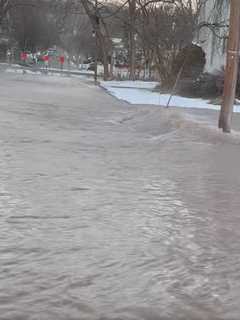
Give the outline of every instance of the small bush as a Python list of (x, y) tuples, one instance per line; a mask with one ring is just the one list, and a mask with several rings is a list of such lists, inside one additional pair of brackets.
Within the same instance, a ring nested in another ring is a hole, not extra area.
[(175, 60), (173, 64), (172, 70), (174, 75), (177, 76), (179, 70), (183, 67), (182, 77), (196, 79), (203, 71), (206, 61), (205, 54), (201, 47), (200, 47), (196, 45), (193, 45), (186, 47), (180, 51)]
[(194, 97), (211, 98), (216, 97), (222, 94), (223, 84), (223, 75), (222, 73), (216, 74), (203, 73), (196, 79), (186, 78), (181, 80), (178, 87), (177, 92), (179, 94)]

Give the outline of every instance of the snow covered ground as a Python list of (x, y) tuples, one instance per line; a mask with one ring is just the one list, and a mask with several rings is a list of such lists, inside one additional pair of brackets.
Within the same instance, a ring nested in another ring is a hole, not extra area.
[(47, 76), (53, 76), (54, 78), (59, 77), (66, 77), (66, 76), (82, 78), (84, 79), (89, 76), (88, 75), (89, 73), (90, 77), (92, 74), (88, 72), (85, 73), (77, 72), (68, 71), (63, 69), (64, 70), (54, 69), (52, 68), (47, 70), (45, 69), (39, 69), (34, 71), (29, 69), (21, 68), (15, 68), (9, 67), (5, 69), (6, 74), (7, 73), (14, 74), (20, 74), (35, 75), (37, 76), (42, 75), (47, 73)]
[(22, 73), (28, 74), (32, 74), (39, 75), (46, 71), (47, 69), (48, 74), (49, 75), (58, 74), (56, 73), (62, 74), (60, 73), (70, 74), (78, 76), (86, 75), (87, 76), (93, 76), (95, 72), (88, 70), (82, 70), (70, 68), (70, 69), (63, 68), (65, 69), (55, 68), (49, 67), (48, 69), (42, 66), (25, 67), (18, 64), (14, 64), (0, 63), (0, 69), (3, 69), (5, 73), (9, 73), (24, 74)]
[(107, 89), (110, 88), (123, 88), (142, 89), (147, 89), (151, 90), (155, 88), (158, 84), (158, 82), (152, 81), (153, 82), (141, 81), (133, 81), (127, 80), (129, 81), (101, 81), (100, 85)]
[[(169, 98), (169, 94), (161, 94), (161, 92), (154, 92), (152, 91), (158, 83), (156, 82), (130, 81), (102, 81), (101, 86), (107, 90), (110, 94), (121, 100), (126, 101), (131, 104), (145, 104), (166, 106), (168, 102)], [(178, 96), (173, 96), (171, 100), (170, 105), (176, 107), (185, 108), (206, 109), (217, 110), (221, 109), (219, 105), (210, 104), (208, 100), (194, 98), (190, 98)], [(234, 108), (234, 112), (240, 113), (240, 106), (236, 105)]]

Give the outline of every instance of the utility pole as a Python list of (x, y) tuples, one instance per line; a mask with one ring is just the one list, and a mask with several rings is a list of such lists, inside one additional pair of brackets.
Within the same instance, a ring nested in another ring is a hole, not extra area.
[(130, 80), (135, 80), (135, 76), (136, 52), (136, 40), (135, 36), (136, 36), (135, 30), (136, 14), (136, 0), (130, 0), (128, 1), (129, 9), (129, 20), (130, 18), (129, 25), (129, 76)]
[(224, 87), (223, 98), (223, 102), (221, 108), (219, 120), (219, 128), (223, 128), (223, 132), (231, 133), (231, 127), (233, 108), (235, 99), (237, 79), (238, 74), (239, 56), (240, 34), (240, 0), (230, 0), (230, 16), (229, 33), (227, 55), (227, 60), (225, 72)]
[[(95, 38), (95, 48), (94, 65), (94, 80), (96, 86), (97, 84), (97, 80), (98, 74), (97, 76), (98, 58), (98, 45), (97, 28), (93, 31), (93, 35)], [(94, 5), (95, 13), (95, 20), (96, 25), (99, 25), (98, 10), (98, 0), (95, 0), (95, 7)]]

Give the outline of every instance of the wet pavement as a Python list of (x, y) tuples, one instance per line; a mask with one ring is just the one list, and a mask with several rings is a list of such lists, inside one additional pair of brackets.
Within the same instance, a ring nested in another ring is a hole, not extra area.
[(131, 106), (114, 98), (84, 79), (38, 75), (11, 75), (1, 74), (0, 81), (0, 250), (0, 320), (74, 320), (78, 319), (109, 320), (153, 320), (157, 319), (212, 320), (217, 319), (232, 320), (239, 319), (240, 275), (240, 138), (238, 133), (223, 136), (213, 125), (217, 116), (215, 112), (201, 111), (185, 113), (174, 109), (167, 110), (149, 106)]

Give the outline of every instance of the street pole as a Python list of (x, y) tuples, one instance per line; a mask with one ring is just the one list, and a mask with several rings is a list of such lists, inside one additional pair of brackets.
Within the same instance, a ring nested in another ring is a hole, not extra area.
[(219, 122), (219, 128), (223, 128), (223, 132), (231, 133), (231, 127), (233, 108), (235, 99), (237, 80), (238, 73), (239, 55), (240, 33), (240, 0), (230, 0), (230, 14), (229, 35), (228, 42), (227, 59), (225, 72), (224, 85), (223, 100), (220, 113)]
[[(95, 39), (95, 48), (94, 65), (94, 80), (96, 86), (97, 84), (97, 67), (98, 51), (97, 35), (97, 31), (96, 29), (94, 33)], [(95, 0), (95, 13), (96, 25), (98, 25), (98, 0)]]
[(130, 21), (129, 30), (129, 79), (131, 80), (135, 80), (135, 73), (136, 65), (135, 67), (136, 61), (136, 40), (135, 36), (136, 36), (135, 32), (136, 12), (136, 0), (129, 0), (129, 17)]

